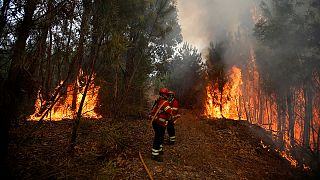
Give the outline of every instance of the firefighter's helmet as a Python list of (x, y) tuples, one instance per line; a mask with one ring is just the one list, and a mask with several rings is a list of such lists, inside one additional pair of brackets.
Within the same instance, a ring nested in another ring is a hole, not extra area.
[(169, 90), (166, 88), (160, 88), (159, 93), (160, 94), (168, 94)]
[(176, 93), (173, 91), (168, 91), (168, 93), (167, 94), (175, 96)]

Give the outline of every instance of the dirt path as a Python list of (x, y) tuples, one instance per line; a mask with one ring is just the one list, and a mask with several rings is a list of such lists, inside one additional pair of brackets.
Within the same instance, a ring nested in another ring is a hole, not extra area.
[[(152, 160), (150, 152), (152, 143), (153, 133), (151, 129), (138, 128), (137, 123), (130, 123), (129, 128), (134, 131), (132, 135), (136, 141), (132, 141), (133, 148), (128, 152), (134, 157), (124, 165), (118, 178), (125, 179), (148, 179), (147, 174), (143, 168), (138, 158), (138, 151), (141, 151), (146, 163), (155, 179), (298, 179), (302, 177), (294, 175), (287, 161), (283, 160), (276, 154), (272, 154), (260, 147), (260, 140), (255, 137), (248, 131), (248, 127), (236, 121), (221, 121), (209, 123), (196, 117), (193, 112), (184, 111), (181, 118), (176, 125), (176, 145), (164, 145), (164, 162), (156, 162)], [(144, 131), (136, 131), (139, 129)]]
[(70, 134), (73, 121), (69, 120), (57, 122), (46, 122), (20, 146), (17, 144), (35, 122), (31, 122), (13, 131), (11, 144), (9, 149), (12, 174), (16, 179), (136, 179), (149, 179), (139, 158), (140, 151), (155, 180), (156, 179), (263, 179), (306, 179), (305, 175), (291, 168), (289, 163), (274, 152), (263, 148), (260, 143), (260, 139), (255, 136), (246, 122), (242, 121), (221, 120), (217, 121), (201, 120), (191, 111), (183, 110), (181, 119), (176, 123), (176, 145), (164, 145), (164, 162), (158, 162), (151, 160), (151, 148), (153, 140), (153, 131), (149, 121), (138, 118), (126, 119), (115, 121), (111, 119), (91, 120), (83, 120), (80, 124), (76, 149), (72, 156), (66, 152), (69, 145)]

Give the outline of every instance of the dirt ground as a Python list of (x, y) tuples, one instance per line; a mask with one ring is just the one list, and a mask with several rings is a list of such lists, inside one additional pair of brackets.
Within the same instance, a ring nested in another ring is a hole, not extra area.
[(153, 131), (149, 121), (145, 120), (132, 118), (115, 122), (109, 119), (99, 120), (86, 120), (81, 123), (78, 138), (78, 144), (73, 155), (67, 153), (72, 123), (68, 121), (45, 123), (28, 138), (24, 142), (20, 141), (35, 123), (15, 129), (12, 133), (13, 138), (10, 147), (10, 165), (13, 178), (18, 179), (148, 179), (148, 176), (139, 158), (140, 151), (154, 179), (316, 179), (311, 173), (306, 173), (290, 166), (289, 162), (283, 159), (275, 152), (263, 148), (260, 142), (260, 138), (256, 137), (249, 129), (248, 125), (243, 121), (220, 120), (216, 121), (201, 120), (197, 113), (183, 109), (181, 118), (176, 125), (176, 145), (164, 145), (164, 162), (156, 162), (151, 159), (151, 149), (153, 137)]

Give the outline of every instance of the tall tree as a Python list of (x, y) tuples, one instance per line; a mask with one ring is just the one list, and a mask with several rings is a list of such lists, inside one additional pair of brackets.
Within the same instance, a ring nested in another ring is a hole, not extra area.
[(165, 84), (171, 89), (175, 91), (181, 105), (186, 107), (190, 107), (201, 104), (200, 100), (199, 92), (200, 94), (204, 81), (204, 64), (202, 61), (201, 55), (195, 47), (193, 47), (187, 43), (184, 43), (182, 47), (178, 49), (178, 50), (172, 60), (166, 65), (163, 67), (169, 71), (159, 71), (159, 75), (163, 74), (167, 74), (167, 78)]
[(211, 41), (208, 54), (206, 58), (207, 61), (209, 81), (211, 81), (213, 86), (217, 86), (220, 94), (220, 99), (216, 96), (215, 101), (214, 102), (219, 105), (220, 109), (220, 112), (223, 118), (223, 102), (223, 95), (225, 86), (228, 80), (227, 78), (226, 71), (225, 56), (226, 46), (226, 42), (220, 42), (214, 45)]

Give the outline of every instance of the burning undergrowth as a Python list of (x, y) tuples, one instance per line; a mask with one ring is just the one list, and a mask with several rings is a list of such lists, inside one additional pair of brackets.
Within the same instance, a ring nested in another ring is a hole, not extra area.
[(82, 112), (82, 116), (86, 118), (92, 118), (99, 119), (102, 117), (96, 111), (99, 103), (98, 94), (99, 96), (100, 86), (95, 86), (94, 82), (96, 75), (94, 72), (91, 80), (89, 80), (89, 75), (85, 75), (81, 68), (76, 79), (76, 80), (65, 87), (60, 87), (64, 85), (63, 80), (55, 89), (56, 96), (52, 95), (52, 98), (49, 100), (44, 100), (41, 89), (38, 93), (35, 105), (35, 112), (29, 118), (29, 120), (38, 120), (42, 119), (46, 120), (59, 121), (63, 119), (73, 119), (78, 111), (82, 98), (84, 94), (86, 82), (89, 81), (91, 82), (88, 89), (83, 106)]

